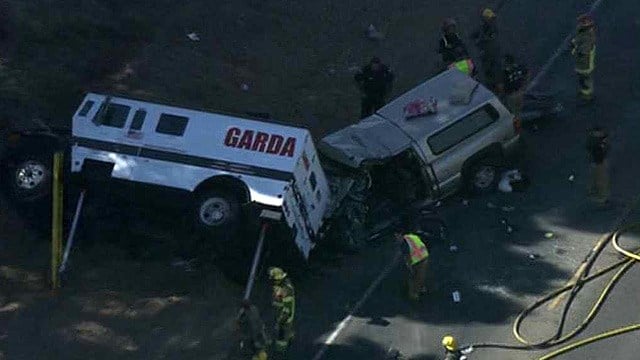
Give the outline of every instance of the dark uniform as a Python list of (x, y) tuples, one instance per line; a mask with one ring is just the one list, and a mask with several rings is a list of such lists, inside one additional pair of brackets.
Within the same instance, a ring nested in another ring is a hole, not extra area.
[(589, 131), (587, 146), (587, 151), (589, 152), (591, 165), (591, 177), (588, 189), (589, 196), (598, 204), (603, 205), (609, 201), (610, 191), (610, 181), (608, 171), (607, 155), (609, 151), (608, 133), (603, 128), (595, 127)]
[(379, 58), (373, 58), (369, 64), (364, 66), (359, 72), (355, 74), (354, 78), (362, 94), (361, 105), (361, 119), (371, 115), (384, 105), (386, 97), (391, 91), (394, 76), (387, 66), (381, 63)]
[(528, 69), (522, 65), (515, 62), (515, 59), (510, 55), (505, 55), (503, 62), (504, 66), (503, 71), (504, 93), (507, 107), (516, 118), (520, 118), (521, 108), (522, 110), (524, 92), (528, 76)]
[(270, 339), (266, 331), (265, 325), (261, 318), (257, 307), (245, 301), (237, 320), (238, 327), (243, 337), (243, 342), (248, 343), (251, 347), (252, 353), (254, 354), (252, 360), (266, 360), (267, 358), (266, 350), (270, 343)]
[(492, 91), (499, 92), (501, 91), (500, 86), (502, 82), (501, 75), (501, 69), (502, 67), (500, 63), (501, 57), (501, 52), (498, 40), (498, 33), (494, 15), (487, 17), (483, 15), (483, 22), (480, 29), (473, 34), (472, 36), (475, 40), (478, 47), (481, 51), (481, 61), (485, 79), (485, 83)]
[(442, 61), (446, 66), (461, 59), (469, 57), (467, 49), (465, 45), (460, 37), (457, 33), (447, 33), (443, 34), (439, 42), (439, 52), (442, 57)]

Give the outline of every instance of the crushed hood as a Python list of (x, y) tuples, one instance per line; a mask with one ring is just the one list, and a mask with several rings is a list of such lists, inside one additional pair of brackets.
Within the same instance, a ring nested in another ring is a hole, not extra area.
[(370, 160), (383, 160), (396, 155), (405, 150), (411, 146), (411, 139), (400, 129), (394, 124), (377, 115), (373, 115), (357, 123), (340, 130), (325, 137), (321, 140), (318, 147), (320, 152), (324, 155), (335, 161), (354, 168), (360, 167), (363, 161)]

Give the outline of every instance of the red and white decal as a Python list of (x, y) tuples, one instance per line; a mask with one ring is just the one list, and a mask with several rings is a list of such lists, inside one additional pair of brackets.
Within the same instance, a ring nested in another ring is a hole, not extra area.
[(225, 146), (282, 156), (294, 157), (296, 142), (296, 137), (286, 137), (276, 134), (270, 134), (265, 132), (252, 130), (242, 129), (236, 127), (232, 127), (228, 129), (224, 142)]

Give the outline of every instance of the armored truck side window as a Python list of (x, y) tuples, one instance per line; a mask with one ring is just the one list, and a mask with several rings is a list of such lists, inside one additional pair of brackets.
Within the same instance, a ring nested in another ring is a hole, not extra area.
[(130, 130), (134, 130), (138, 131), (141, 130), (143, 124), (147, 113), (146, 111), (141, 109), (142, 110), (137, 110), (132, 121), (130, 128)]
[(475, 111), (448, 127), (429, 137), (427, 141), (434, 155), (438, 155), (451, 148), (485, 128), (494, 122), (499, 118), (499, 114), (493, 106), (488, 104)]
[(172, 115), (163, 113), (160, 117), (158, 124), (156, 128), (156, 132), (163, 134), (171, 135), (176, 136), (182, 136), (184, 133), (188, 122), (188, 118), (180, 116)]
[(109, 105), (102, 120), (101, 125), (110, 127), (121, 128), (125, 125), (128, 115), (130, 111), (130, 107), (128, 106), (117, 104), (109, 104)]
[(85, 117), (92, 108), (95, 103), (94, 101), (89, 100), (84, 103), (84, 104), (78, 115), (82, 117)]

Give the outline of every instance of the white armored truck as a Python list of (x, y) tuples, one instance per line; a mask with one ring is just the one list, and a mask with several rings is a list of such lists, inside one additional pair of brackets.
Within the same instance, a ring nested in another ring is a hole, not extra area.
[(73, 117), (73, 130), (71, 142), (71, 169), (72, 173), (89, 172), (93, 180), (102, 173), (105, 178), (183, 192), (192, 203), (191, 210), (198, 225), (217, 234), (234, 229), (241, 224), (240, 205), (251, 203), (266, 208), (281, 209), (287, 224), (293, 231), (298, 248), (307, 258), (323, 222), (330, 198), (328, 183), (310, 134), (306, 129), (264, 120), (256, 120), (117, 97), (88, 93)]

